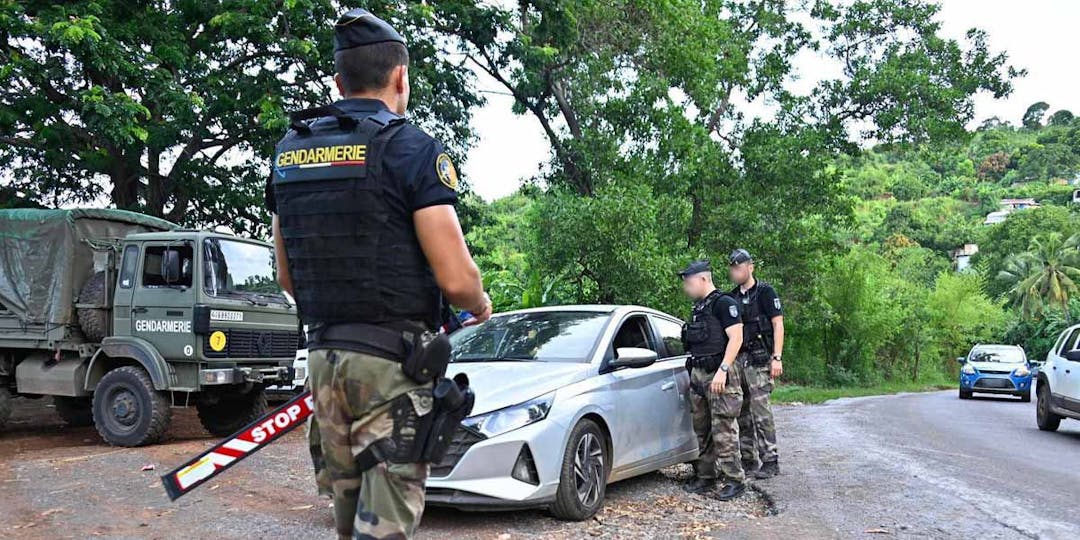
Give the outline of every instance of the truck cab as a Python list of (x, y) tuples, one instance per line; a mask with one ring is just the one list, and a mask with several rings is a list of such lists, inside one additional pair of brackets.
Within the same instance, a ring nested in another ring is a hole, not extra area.
[[(289, 366), (300, 343), (295, 308), (275, 280), (273, 250), (270, 245), (216, 233), (183, 231), (166, 233), (142, 233), (129, 236), (124, 243), (115, 285), (111, 336), (102, 341), (105, 346), (121, 343), (136, 347), (149, 344), (171, 365), (169, 385), (172, 390), (193, 392), (246, 383), (265, 383), (288, 380)], [(266, 359), (274, 359), (274, 365), (267, 365)]]
[(58, 414), (70, 425), (94, 425), (104, 440), (117, 446), (138, 446), (159, 441), (169, 427), (172, 408), (194, 406), (204, 427), (213, 435), (226, 436), (249, 424), (266, 410), (265, 386), (292, 383), (292, 361), (303, 344), (295, 306), (277, 283), (272, 245), (217, 232), (182, 229), (168, 221), (119, 210), (76, 209), (72, 210), (0, 210), (0, 258), (9, 262), (0, 266), (0, 427), (4, 425), (12, 397), (52, 397)]

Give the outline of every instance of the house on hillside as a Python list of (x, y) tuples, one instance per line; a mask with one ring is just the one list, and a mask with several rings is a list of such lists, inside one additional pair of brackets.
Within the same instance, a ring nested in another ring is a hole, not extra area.
[(961, 272), (971, 267), (971, 257), (978, 253), (979, 249), (977, 244), (970, 243), (954, 250), (953, 249), (952, 257), (955, 270)]
[(1039, 208), (1041, 205), (1032, 198), (1025, 198), (1023, 199), (1002, 199), (1000, 202), (1000, 209), (989, 213), (984, 220), (984, 225), (991, 225), (1003, 222), (1011, 212), (1034, 208)]

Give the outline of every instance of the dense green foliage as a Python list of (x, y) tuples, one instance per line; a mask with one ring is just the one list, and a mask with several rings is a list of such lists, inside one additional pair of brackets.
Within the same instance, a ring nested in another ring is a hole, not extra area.
[[(1018, 72), (976, 29), (957, 41), (942, 33), (936, 4), (922, 0), (817, 0), (796, 5), (778, 0), (528, 0), (517, 2), (386, 0), (364, 5), (397, 26), (411, 43), (412, 119), (442, 138), (457, 157), (468, 155), (470, 110), (482, 101), (472, 85), (476, 69), (514, 97), (513, 111), (536, 119), (551, 146), (551, 159), (534, 181), (512, 196), (488, 203), (466, 192), (460, 208), (468, 239), (498, 310), (570, 302), (637, 303), (684, 315), (689, 310), (674, 272), (693, 258), (711, 257), (721, 268), (729, 250), (744, 246), (756, 256), (759, 277), (775, 284), (787, 306), (787, 377), (802, 383), (839, 385), (937, 381), (956, 372), (953, 358), (978, 341), (1019, 341), (1036, 357), (1080, 308), (1074, 285), (1076, 213), (1070, 183), (1080, 172), (1080, 119), (1040, 102), (1010, 123), (993, 118), (969, 133), (975, 93), (1006, 97)], [(13, 172), (0, 179), (0, 206), (102, 202), (196, 225), (220, 225), (260, 233), (268, 220), (258, 201), (272, 143), (286, 127), (286, 112), (330, 100), (330, 23), (343, 6), (331, 0), (231, 0), (224, 2), (0, 2), (0, 162)], [(1015, 211), (1000, 225), (981, 224), (1004, 198), (1034, 198), (1043, 207)], [(840, 68), (828, 75), (800, 73), (792, 58), (823, 53)], [(966, 244), (980, 245), (971, 270), (956, 273), (951, 253)], [(773, 112), (761, 119), (751, 104), (767, 104)], [(1039, 265), (1052, 260), (1059, 271), (1038, 273)]]

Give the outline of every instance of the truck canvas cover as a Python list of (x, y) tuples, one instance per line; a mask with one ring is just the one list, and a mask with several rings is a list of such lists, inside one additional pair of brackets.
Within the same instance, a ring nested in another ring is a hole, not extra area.
[(93, 246), (109, 245), (131, 233), (172, 230), (179, 226), (168, 221), (128, 211), (105, 209), (76, 209), (62, 210), (14, 209), (0, 211), (0, 304), (26, 324), (68, 325), (74, 322), (74, 305), (78, 293), (87, 279), (94, 274)]

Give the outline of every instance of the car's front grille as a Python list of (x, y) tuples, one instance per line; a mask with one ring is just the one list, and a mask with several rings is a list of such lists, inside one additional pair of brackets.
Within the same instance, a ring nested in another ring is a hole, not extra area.
[(974, 385), (975, 388), (998, 389), (1011, 389), (1015, 387), (1010, 379), (1002, 378), (980, 378)]
[(980, 373), (986, 374), (999, 375), (1007, 375), (1011, 373), (1011, 371), (1005, 370), (1007, 371), (995, 370), (987, 370), (983, 369), (985, 370), (980, 370)]
[(450, 473), (467, 451), (475, 444), (488, 438), (482, 434), (464, 426), (459, 425), (453, 436), (452, 440), (444, 457), (437, 463), (431, 464), (430, 477), (444, 477), (450, 474)]
[[(300, 344), (298, 331), (265, 331), (234, 329), (220, 329), (211, 331), (203, 340), (203, 350), (206, 357), (211, 358), (293, 358)], [(210, 345), (211, 334), (218, 331), (223, 332), (226, 336), (225, 349), (216, 352)]]

